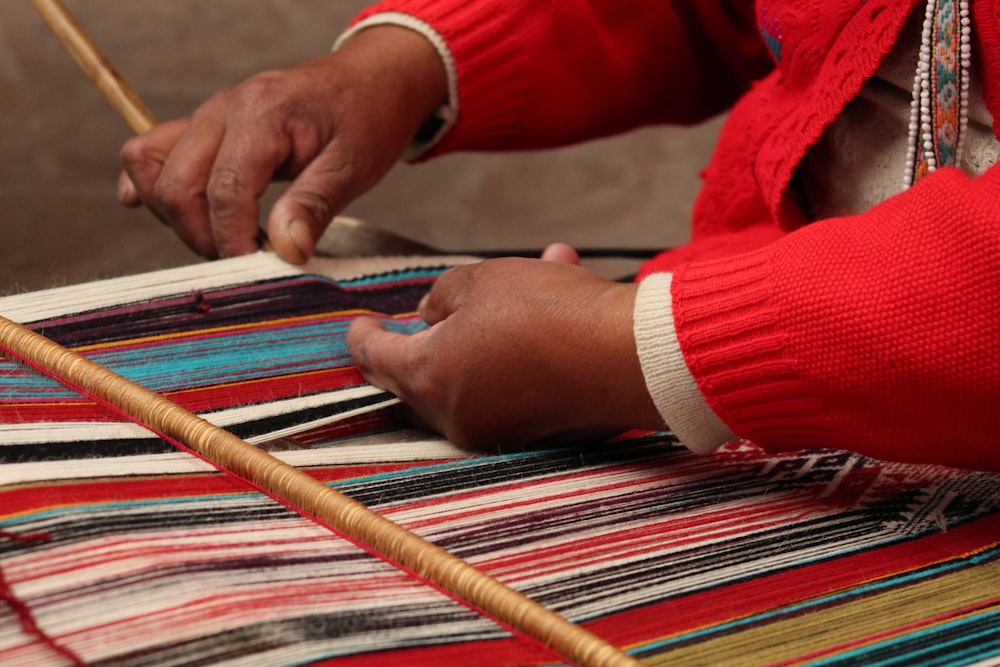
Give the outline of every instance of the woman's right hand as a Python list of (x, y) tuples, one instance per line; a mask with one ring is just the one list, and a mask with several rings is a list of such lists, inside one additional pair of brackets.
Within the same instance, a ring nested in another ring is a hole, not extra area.
[(312, 255), (315, 242), (330, 220), (351, 201), (375, 185), (402, 156), (422, 124), (447, 100), (447, 83), (443, 65), (431, 42), (412, 30), (394, 26), (378, 26), (359, 31), (336, 52), (287, 69), (258, 74), (236, 86), (213, 95), (187, 118), (166, 122), (127, 142), (121, 151), (124, 167), (119, 180), (119, 198), (125, 206), (145, 205), (198, 253), (209, 258), (245, 254), (258, 250), (259, 200), (273, 179), (293, 179), (269, 212), (266, 229), (272, 248), (285, 260), (300, 264)]

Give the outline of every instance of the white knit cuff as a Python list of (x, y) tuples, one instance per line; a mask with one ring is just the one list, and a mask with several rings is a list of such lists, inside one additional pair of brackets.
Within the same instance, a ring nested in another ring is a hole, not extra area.
[(681, 352), (673, 320), (671, 293), (672, 273), (658, 273), (648, 277), (640, 283), (634, 309), (634, 332), (639, 359), (649, 394), (667, 425), (683, 444), (696, 453), (707, 453), (737, 437), (710, 408), (688, 368)]
[(442, 36), (432, 26), (413, 16), (400, 12), (385, 12), (372, 15), (353, 25), (336, 40), (332, 50), (337, 50), (350, 38), (362, 30), (378, 25), (393, 25), (408, 28), (424, 36), (434, 46), (442, 61), (447, 76), (448, 102), (440, 107), (432, 118), (440, 123), (431, 137), (412, 144), (403, 156), (404, 160), (411, 161), (416, 159), (439, 143), (458, 121), (459, 101), (457, 67), (450, 49)]

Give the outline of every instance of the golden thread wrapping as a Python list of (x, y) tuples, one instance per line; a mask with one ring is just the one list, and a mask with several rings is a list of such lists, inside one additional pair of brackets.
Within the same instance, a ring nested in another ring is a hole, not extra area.
[(499, 620), (541, 642), (574, 663), (587, 666), (612, 667), (641, 664), (612, 645), (475, 568), (440, 547), (395, 524), (359, 502), (331, 488), (302, 471), (249, 444), (165, 398), (0, 315), (0, 345), (59, 379), (72, 383), (152, 429), (182, 443), (215, 464), (263, 488), (360, 543), (398, 563)]

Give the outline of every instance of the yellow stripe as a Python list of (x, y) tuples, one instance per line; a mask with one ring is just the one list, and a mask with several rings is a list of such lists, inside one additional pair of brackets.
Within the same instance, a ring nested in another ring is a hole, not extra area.
[[(769, 665), (822, 651), (824, 655), (837, 653), (836, 647), (850, 643), (862, 646), (880, 641), (874, 636), (885, 633), (888, 638), (899, 628), (970, 606), (996, 600), (1000, 589), (1000, 560), (994, 560), (976, 566), (859, 599), (850, 599), (834, 607), (820, 609), (794, 617), (756, 625), (748, 629), (644, 658), (647, 665), (700, 665), (749, 667), (753, 665)], [(804, 664), (798, 660), (786, 664)]]

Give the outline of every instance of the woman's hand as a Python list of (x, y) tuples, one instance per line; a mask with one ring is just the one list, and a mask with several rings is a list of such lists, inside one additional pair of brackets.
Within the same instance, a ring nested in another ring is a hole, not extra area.
[(348, 335), (349, 347), (359, 370), (368, 381), (397, 395), (413, 412), (416, 420), (464, 447), (524, 446), (536, 442), (615, 433), (632, 428), (662, 429), (663, 423), (647, 392), (637, 357), (632, 328), (632, 315), (637, 285), (612, 282), (571, 263), (575, 253), (568, 255), (563, 248), (546, 252), (554, 261), (505, 258), (452, 269), (442, 275), (420, 305), (420, 315), (431, 327), (410, 337), (387, 332), (374, 319), (362, 318), (353, 323)]
[(262, 73), (211, 97), (188, 118), (167, 122), (126, 143), (122, 150), (124, 169), (119, 180), (119, 199), (127, 206), (144, 205), (175, 230), (186, 243), (205, 257), (232, 256), (253, 252), (258, 248), (259, 200), (273, 178), (295, 179), (271, 209), (267, 222), (267, 234), (275, 251), (286, 260), (300, 264), (311, 256), (315, 242), (333, 216), (380, 180), (401, 156), (420, 127), (447, 98), (445, 71), (436, 50), (423, 36), (404, 27), (378, 26), (358, 32), (339, 51), (289, 69)]

